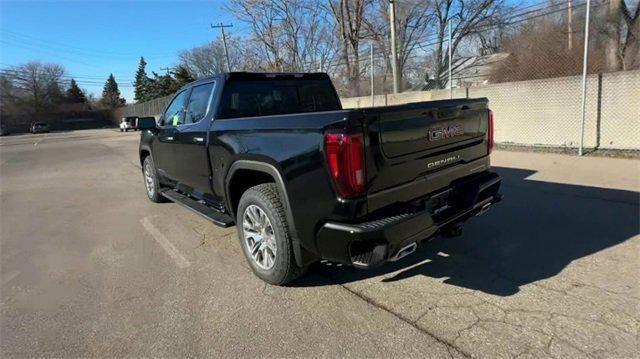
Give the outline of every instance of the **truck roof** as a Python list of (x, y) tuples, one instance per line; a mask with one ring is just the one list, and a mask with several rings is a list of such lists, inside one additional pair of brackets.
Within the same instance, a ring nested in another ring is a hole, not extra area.
[(320, 72), (314, 73), (272, 73), (250, 72), (225, 72), (197, 79), (197, 80), (183, 86), (180, 90), (188, 88), (199, 84), (208, 82), (212, 80), (218, 80), (224, 77), (226, 80), (249, 81), (271, 80), (275, 78), (317, 80), (331, 80), (328, 74)]

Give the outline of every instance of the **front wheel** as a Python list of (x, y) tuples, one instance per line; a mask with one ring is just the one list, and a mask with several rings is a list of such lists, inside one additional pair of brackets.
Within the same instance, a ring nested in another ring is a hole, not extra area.
[(152, 202), (159, 203), (166, 202), (166, 198), (159, 193), (161, 187), (157, 175), (157, 173), (151, 156), (147, 156), (143, 162), (143, 174), (146, 191), (148, 197)]
[(236, 219), (239, 238), (246, 258), (254, 273), (265, 282), (276, 285), (284, 285), (294, 280), (304, 273), (305, 269), (297, 266), (294, 256), (292, 243), (285, 214), (285, 210), (279, 195), (276, 185), (272, 183), (268, 183), (252, 187), (243, 194), (240, 200)]

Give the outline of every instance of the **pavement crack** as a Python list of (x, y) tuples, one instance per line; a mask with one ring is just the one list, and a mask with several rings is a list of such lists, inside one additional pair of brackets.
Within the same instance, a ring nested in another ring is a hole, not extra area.
[(476, 315), (476, 320), (470, 325), (465, 328), (461, 329), (458, 331), (456, 337), (451, 341), (454, 343), (461, 337), (463, 333), (470, 330), (480, 323), (481, 321)]
[(205, 233), (201, 233), (194, 227), (195, 228), (191, 228), (197, 235), (201, 236), (200, 242), (198, 246), (195, 248), (197, 249), (204, 246), (206, 243), (206, 235)]
[(330, 276), (322, 275), (325, 278), (331, 282), (341, 287), (374, 307), (384, 311), (390, 314), (400, 320), (408, 324), (420, 332), (432, 338), (446, 347), (448, 352), (451, 356), (453, 358), (450, 348), (455, 350), (465, 357), (472, 358), (471, 354), (458, 347), (454, 344), (420, 327), (410, 319), (402, 315), (391, 310), (385, 306), (354, 290), (343, 284), (339, 283)]

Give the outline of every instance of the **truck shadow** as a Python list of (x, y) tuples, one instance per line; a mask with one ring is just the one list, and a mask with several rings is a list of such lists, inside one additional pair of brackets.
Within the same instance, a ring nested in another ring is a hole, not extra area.
[[(638, 234), (640, 225), (638, 204), (639, 192), (546, 182), (528, 179), (535, 171), (511, 168), (493, 167), (504, 178), (501, 190), (506, 199), (482, 217), (472, 218), (463, 227), (463, 236), (455, 238), (436, 238), (428, 242), (424, 242), (415, 253), (398, 261), (373, 270), (361, 270), (325, 262), (313, 265), (309, 271), (331, 278), (335, 282), (342, 284), (382, 276), (381, 282), (394, 282), (417, 276), (425, 276), (442, 279), (448, 284), (502, 296), (509, 296), (518, 292), (520, 286), (555, 276), (573, 261), (621, 243)], [(299, 286), (314, 286), (312, 275), (293, 284)]]

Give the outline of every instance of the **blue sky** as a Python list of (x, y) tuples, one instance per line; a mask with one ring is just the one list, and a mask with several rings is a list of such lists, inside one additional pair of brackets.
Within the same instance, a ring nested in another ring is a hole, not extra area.
[[(2, 1), (0, 3), (0, 68), (17, 65), (33, 60), (58, 63), (65, 67), (69, 75), (77, 78), (81, 87), (98, 96), (109, 73), (113, 73), (120, 86), (123, 96), (130, 102), (134, 96), (131, 84), (141, 55), (146, 58), (148, 74), (152, 71), (161, 72), (161, 68), (177, 64), (179, 51), (204, 44), (219, 36), (219, 30), (210, 29), (210, 23), (232, 22), (233, 18), (224, 9), (224, 0), (196, 1), (49, 1), (45, 2), (25, 1)], [(236, 22), (232, 32), (242, 31), (242, 25)]]

